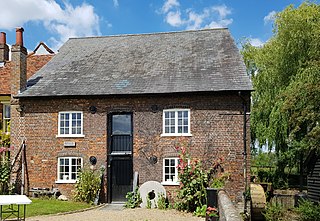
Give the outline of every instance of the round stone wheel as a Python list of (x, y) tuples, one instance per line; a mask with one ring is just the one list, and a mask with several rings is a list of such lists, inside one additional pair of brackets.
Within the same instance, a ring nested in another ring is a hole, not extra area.
[(146, 208), (147, 202), (147, 198), (148, 196), (151, 202), (151, 208), (155, 208), (157, 207), (157, 203), (160, 195), (161, 193), (166, 199), (166, 191), (164, 187), (158, 182), (154, 181), (147, 181), (140, 186), (139, 191), (140, 195), (142, 199), (142, 203), (139, 205), (143, 208)]
[(252, 220), (264, 220), (264, 217), (262, 213), (265, 209), (266, 205), (266, 198), (264, 190), (262, 186), (258, 184), (250, 184), (251, 202), (251, 216)]

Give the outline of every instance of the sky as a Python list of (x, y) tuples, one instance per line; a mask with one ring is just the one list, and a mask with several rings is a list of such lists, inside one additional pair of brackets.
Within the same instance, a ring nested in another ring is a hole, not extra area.
[(304, 1), (300, 0), (196, 0), (85, 0), (0, 0), (0, 32), (7, 32), (7, 42), (10, 46), (15, 43), (15, 27), (24, 27), (24, 44), (30, 52), (42, 41), (56, 52), (70, 37), (104, 36), (113, 35), (163, 32), (228, 27), (237, 44), (245, 38), (249, 39), (253, 45), (258, 46), (263, 45), (272, 35), (274, 15), (292, 3), (296, 8)]

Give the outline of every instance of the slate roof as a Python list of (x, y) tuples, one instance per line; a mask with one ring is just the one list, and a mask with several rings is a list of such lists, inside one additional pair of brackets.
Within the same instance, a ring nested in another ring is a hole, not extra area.
[(20, 94), (19, 97), (49, 96), (105, 95), (150, 94), (188, 92), (229, 91), (253, 90), (242, 59), (228, 29), (207, 29), (203, 30), (176, 32), (146, 34), (124, 35), (101, 37), (73, 38), (68, 40), (50, 62), (34, 75), (28, 82), (29, 86), (27, 90)]

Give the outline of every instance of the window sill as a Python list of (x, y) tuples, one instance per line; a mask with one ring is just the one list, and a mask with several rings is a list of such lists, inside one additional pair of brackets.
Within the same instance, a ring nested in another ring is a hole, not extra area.
[(162, 185), (167, 186), (177, 186), (181, 184), (177, 182), (176, 182), (161, 182)]
[(175, 134), (162, 134), (159, 136), (164, 137), (170, 137), (174, 136), (185, 137), (190, 137), (193, 135), (189, 133), (181, 134), (177, 133)]
[(56, 135), (56, 138), (83, 138), (86, 136), (84, 135)]
[(73, 184), (77, 182), (76, 180), (58, 180), (54, 182), (57, 184)]

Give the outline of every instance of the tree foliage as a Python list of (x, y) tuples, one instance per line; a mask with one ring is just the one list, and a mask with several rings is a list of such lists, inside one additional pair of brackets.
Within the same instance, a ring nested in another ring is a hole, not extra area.
[(252, 79), (254, 90), (252, 94), (251, 129), (252, 143), (258, 142), (260, 146), (267, 145), (270, 149), (275, 148), (278, 158), (279, 166), (292, 166), (300, 155), (315, 148), (320, 148), (320, 59), (320, 5), (309, 2), (304, 2), (297, 8), (291, 5), (275, 16), (274, 27), (274, 33), (271, 39), (261, 47), (254, 47), (247, 42), (243, 44), (242, 52), (247, 69)]

